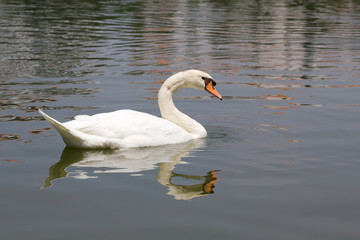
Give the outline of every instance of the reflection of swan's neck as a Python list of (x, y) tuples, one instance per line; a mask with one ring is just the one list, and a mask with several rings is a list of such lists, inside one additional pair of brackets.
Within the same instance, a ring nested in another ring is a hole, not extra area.
[(186, 83), (186, 79), (180, 75), (176, 74), (165, 81), (159, 91), (158, 96), (158, 102), (162, 118), (166, 119), (176, 124), (190, 133), (196, 135), (196, 138), (206, 137), (207, 134), (205, 128), (199, 123), (185, 114), (179, 111), (174, 105), (172, 97), (176, 90), (180, 88), (185, 88), (187, 84)]

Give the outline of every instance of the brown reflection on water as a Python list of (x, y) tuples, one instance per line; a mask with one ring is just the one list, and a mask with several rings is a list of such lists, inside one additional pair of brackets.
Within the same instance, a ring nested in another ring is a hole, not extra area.
[(289, 131), (289, 129), (278, 125), (275, 125), (263, 123), (258, 123), (257, 125), (264, 127), (268, 127), (277, 129), (285, 131)]
[[(1, 133), (0, 134), (0, 142), (6, 141), (10, 141), (21, 142), (24, 144), (31, 143), (34, 141), (30, 140), (26, 140), (18, 134)], [(2, 147), (2, 144), (0, 144), (0, 147)]]
[(265, 100), (293, 100), (296, 98), (288, 96), (281, 94), (277, 94), (279, 95), (267, 95), (262, 98)]
[(23, 139), (19, 136), (21, 135), (12, 134), (8, 134), (0, 133), (0, 142), (2, 141), (13, 140), (17, 141), (21, 141)]
[(295, 107), (289, 106), (285, 106), (269, 105), (259, 105), (262, 106), (265, 108), (272, 109), (282, 109), (280, 110), (289, 109), (298, 109)]
[(46, 131), (53, 129), (54, 128), (48, 127), (40, 129), (29, 130), (29, 133), (32, 135), (42, 134), (45, 130)]
[(322, 107), (322, 104), (313, 104), (303, 103), (299, 103), (289, 102), (291, 103), (287, 103), (289, 104), (297, 106), (312, 107)]
[(287, 142), (292, 143), (303, 143), (303, 141), (301, 140), (297, 140), (293, 139), (295, 140), (287, 140)]
[[(3, 88), (0, 88), (0, 110), (14, 110), (12, 109), (20, 110), (24, 112), (34, 112), (40, 107), (44, 107), (40, 105), (45, 103), (58, 101), (58, 98), (68, 96), (81, 95), (85, 96), (92, 95), (100, 90), (96, 88), (76, 87), (68, 87), (69, 84), (77, 84), (75, 81), (56, 80), (54, 81), (27, 81), (26, 83), (14, 81), (2, 81)], [(13, 115), (6, 115), (0, 116), (0, 122), (9, 121), (37, 121), (43, 119), (38, 116), (20, 116), (11, 114)], [(78, 110), (94, 108), (93, 106), (87, 107), (63, 106), (57, 107), (45, 107), (45, 108), (73, 108)]]
[(5, 116), (0, 116), (0, 122), (17, 121), (39, 121), (43, 119), (39, 116), (24, 116), (8, 115), (3, 115)]
[(0, 159), (1, 162), (16, 163), (24, 163), (24, 161), (15, 160), (7, 159)]
[(356, 104), (347, 104), (343, 105), (337, 105), (340, 107), (360, 107), (360, 105)]

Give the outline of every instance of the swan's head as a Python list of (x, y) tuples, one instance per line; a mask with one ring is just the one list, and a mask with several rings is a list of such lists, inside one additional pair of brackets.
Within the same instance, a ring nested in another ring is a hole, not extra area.
[(180, 73), (178, 73), (182, 75), (182, 80), (184, 81), (184, 85), (181, 87), (189, 88), (193, 88), (201, 90), (205, 90), (211, 94), (222, 100), (222, 96), (218, 93), (215, 87), (216, 83), (213, 79), (209, 74), (199, 70), (188, 70)]

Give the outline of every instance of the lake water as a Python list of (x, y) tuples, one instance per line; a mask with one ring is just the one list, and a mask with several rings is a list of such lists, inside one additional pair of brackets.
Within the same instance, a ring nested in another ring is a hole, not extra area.
[[(7, 0), (0, 2), (0, 213), (0, 236), (1, 240), (26, 239), (289, 239), (360, 239), (360, 96), (360, 3), (356, 1), (126, 1), (31, 1)], [(217, 89), (225, 98), (220, 101), (204, 92), (188, 89), (182, 90), (175, 95), (177, 107), (204, 125), (208, 132), (207, 139), (175, 145), (119, 151), (89, 151), (66, 148), (58, 134), (36, 111), (39, 107), (60, 121), (66, 121), (79, 114), (92, 114), (128, 108), (160, 116), (157, 104), (157, 92), (162, 82), (174, 73), (191, 68), (200, 69), (209, 73), (218, 82)]]

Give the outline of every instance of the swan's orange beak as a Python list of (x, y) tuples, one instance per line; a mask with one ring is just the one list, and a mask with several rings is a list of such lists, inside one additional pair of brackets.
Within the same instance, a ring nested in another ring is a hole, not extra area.
[(218, 93), (212, 81), (211, 81), (206, 85), (205, 90), (215, 96), (221, 100), (222, 100), (222, 96)]

